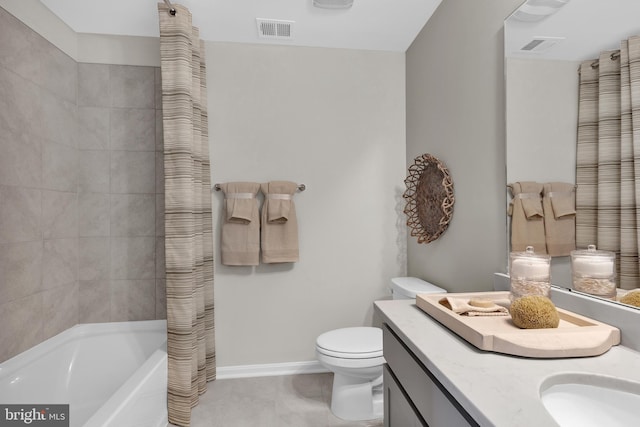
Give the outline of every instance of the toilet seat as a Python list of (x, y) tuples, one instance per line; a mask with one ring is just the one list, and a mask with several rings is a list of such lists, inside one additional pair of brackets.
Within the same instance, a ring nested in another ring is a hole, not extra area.
[(333, 330), (320, 335), (317, 339), (316, 344), (317, 351), (327, 356), (345, 359), (364, 359), (381, 357), (383, 353), (382, 346), (382, 333), (381, 329), (373, 327), (352, 327)]

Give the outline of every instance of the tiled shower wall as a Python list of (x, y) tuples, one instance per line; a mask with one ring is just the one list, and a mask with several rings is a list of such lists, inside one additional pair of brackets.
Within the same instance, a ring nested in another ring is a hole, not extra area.
[(163, 178), (159, 70), (153, 67), (127, 66), (77, 63), (0, 7), (0, 323), (0, 362), (78, 323), (152, 319), (166, 317), (164, 299)]

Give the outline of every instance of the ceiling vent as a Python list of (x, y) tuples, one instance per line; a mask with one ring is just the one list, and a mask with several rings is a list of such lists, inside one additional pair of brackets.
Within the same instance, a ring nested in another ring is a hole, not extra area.
[(320, 8), (333, 9), (346, 9), (352, 7), (353, 0), (313, 0), (313, 6)]
[(536, 36), (529, 42), (520, 48), (520, 52), (525, 53), (537, 53), (546, 51), (565, 39), (564, 37), (544, 37)]
[(256, 18), (259, 37), (269, 39), (293, 39), (293, 25), (296, 21), (277, 20)]

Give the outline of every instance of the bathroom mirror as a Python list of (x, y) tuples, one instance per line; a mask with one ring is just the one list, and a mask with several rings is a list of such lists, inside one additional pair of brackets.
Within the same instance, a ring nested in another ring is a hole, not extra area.
[[(640, 0), (527, 0), (506, 19), (504, 24), (506, 111), (506, 161), (507, 183), (522, 181), (550, 182), (555, 181), (575, 183), (578, 89), (578, 67), (581, 61), (596, 58), (601, 51), (617, 49), (621, 40), (640, 33)], [(552, 280), (554, 285), (567, 288), (571, 286), (570, 257), (554, 257), (552, 261)]]

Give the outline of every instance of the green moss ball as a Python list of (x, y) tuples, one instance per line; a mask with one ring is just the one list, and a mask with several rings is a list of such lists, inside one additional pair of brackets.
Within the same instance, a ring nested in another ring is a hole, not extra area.
[(509, 310), (514, 324), (518, 327), (524, 329), (558, 328), (559, 322), (559, 315), (555, 306), (549, 298), (539, 295), (530, 295), (519, 298), (512, 302)]

